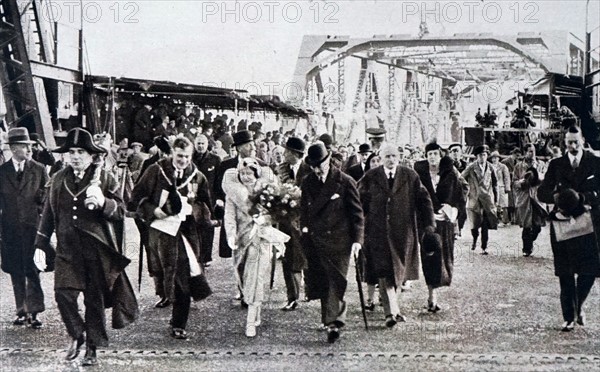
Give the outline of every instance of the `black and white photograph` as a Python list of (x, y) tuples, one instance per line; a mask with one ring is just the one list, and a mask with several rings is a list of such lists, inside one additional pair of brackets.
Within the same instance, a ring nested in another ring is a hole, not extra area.
[(566, 371), (600, 370), (600, 239), (600, 0), (0, 0), (0, 371)]

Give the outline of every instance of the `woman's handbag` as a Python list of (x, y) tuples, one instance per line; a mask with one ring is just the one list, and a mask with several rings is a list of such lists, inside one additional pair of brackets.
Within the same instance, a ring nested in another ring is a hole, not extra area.
[(564, 216), (560, 212), (556, 213), (556, 219), (553, 219), (552, 222), (557, 242), (561, 242), (586, 235), (594, 233), (594, 228), (591, 213), (589, 210), (577, 217)]

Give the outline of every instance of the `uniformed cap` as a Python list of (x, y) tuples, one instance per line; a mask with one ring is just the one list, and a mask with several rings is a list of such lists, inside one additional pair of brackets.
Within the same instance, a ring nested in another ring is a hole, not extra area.
[(449, 145), (448, 149), (450, 152), (453, 148), (457, 147), (461, 149), (462, 149), (462, 145), (459, 143), (454, 143)]
[(387, 133), (386, 129), (377, 127), (373, 127), (375, 128), (367, 128), (366, 131), (367, 135), (368, 133), (368, 138), (384, 138), (386, 133)]

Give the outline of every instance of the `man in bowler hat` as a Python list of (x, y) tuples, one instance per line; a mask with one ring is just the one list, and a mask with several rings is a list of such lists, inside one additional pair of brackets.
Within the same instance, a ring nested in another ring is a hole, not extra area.
[(321, 299), (321, 322), (328, 327), (327, 341), (333, 343), (340, 337), (340, 328), (345, 325), (347, 307), (344, 297), (347, 285), (347, 274), (351, 255), (357, 256), (363, 243), (364, 229), (364, 218), (358, 191), (354, 180), (330, 164), (331, 152), (319, 141), (309, 147), (306, 162), (311, 168), (313, 172), (304, 179), (301, 188), (302, 192), (300, 225), (302, 234), (303, 247), (308, 263), (305, 273), (306, 295), (308, 299)]
[(45, 310), (43, 292), (40, 281), (39, 270), (34, 263), (34, 244), (39, 217), (43, 204), (48, 176), (44, 166), (33, 160), (29, 160), (32, 153), (32, 145), (36, 142), (31, 140), (26, 128), (13, 128), (8, 131), (8, 144), (12, 153), (12, 158), (0, 166), (0, 230), (1, 242), (0, 247), (2, 270), (10, 275), (15, 299), (17, 318), (13, 321), (13, 325), (20, 326), (29, 323), (33, 329), (40, 329), (43, 325), (36, 315)]
[[(302, 277), (302, 272), (306, 266), (306, 259), (302, 250), (299, 225), (298, 221), (288, 220), (281, 220), (279, 228), (292, 238), (286, 243), (286, 249), (285, 254), (282, 259), (282, 264), (283, 274), (287, 290), (287, 304), (280, 310), (287, 311), (292, 311), (297, 308), (300, 292)], [(295, 137), (291, 137), (286, 141), (284, 155), (285, 161), (277, 167), (276, 172), (282, 184), (287, 183), (300, 186), (303, 180), (311, 171), (309, 167), (303, 160), (305, 149), (305, 144), (302, 139)]]
[(359, 146), (358, 156), (359, 162), (353, 166), (349, 167), (346, 173), (349, 175), (357, 182), (361, 179), (365, 172), (366, 163), (367, 159), (372, 152), (371, 147), (369, 144), (366, 143)]
[[(125, 268), (131, 261), (120, 253), (114, 223), (122, 223), (126, 211), (118, 191), (118, 185), (112, 175), (93, 163), (93, 154), (103, 154), (105, 150), (95, 145), (91, 134), (82, 128), (75, 128), (68, 132), (65, 144), (53, 152), (70, 154), (70, 165), (55, 174), (51, 180), (49, 193), (38, 228), (35, 246), (49, 254), (55, 251), (50, 245), (50, 238), (55, 231), (57, 239), (55, 266), (55, 299), (62, 319), (71, 338), (66, 357), (68, 361), (76, 358), (82, 345), (87, 344), (83, 365), (97, 365), (96, 348), (108, 345), (105, 316), (105, 307), (112, 307), (112, 328), (121, 328), (135, 320), (138, 315), (138, 308), (133, 290), (125, 273)], [(79, 293), (83, 293), (85, 309), (84, 319), (80, 315), (78, 301)]]

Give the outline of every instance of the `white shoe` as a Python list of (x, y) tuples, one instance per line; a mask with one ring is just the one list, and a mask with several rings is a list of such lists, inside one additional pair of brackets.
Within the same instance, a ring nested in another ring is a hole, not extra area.
[(252, 338), (256, 336), (256, 326), (254, 325), (247, 325), (245, 335), (250, 338)]
[(257, 306), (256, 311), (255, 325), (256, 327), (260, 326), (262, 322), (261, 321), (261, 306)]

